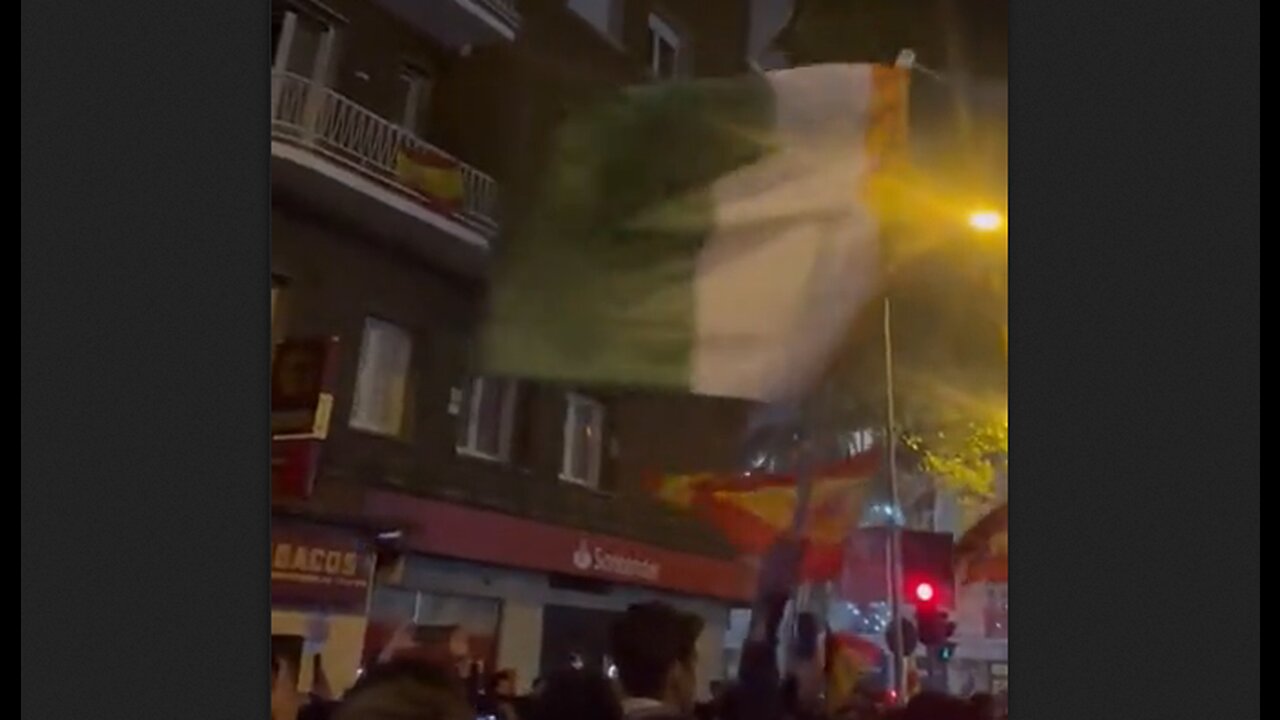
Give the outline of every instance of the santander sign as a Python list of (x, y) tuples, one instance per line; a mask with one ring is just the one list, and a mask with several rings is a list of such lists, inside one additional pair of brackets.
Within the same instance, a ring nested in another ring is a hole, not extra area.
[(646, 559), (611, 552), (598, 545), (593, 545), (584, 539), (579, 544), (572, 556), (573, 566), (581, 572), (594, 572), (623, 578), (655, 583), (659, 580), (661, 568), (660, 564)]

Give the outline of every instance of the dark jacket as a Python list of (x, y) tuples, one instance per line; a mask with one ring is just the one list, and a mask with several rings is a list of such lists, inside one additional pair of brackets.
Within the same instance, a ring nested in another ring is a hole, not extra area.
[(371, 669), (349, 692), (332, 715), (332, 720), (473, 720), (474, 713), (465, 698), (465, 690), (459, 682), (446, 671), (417, 660), (398, 660)]

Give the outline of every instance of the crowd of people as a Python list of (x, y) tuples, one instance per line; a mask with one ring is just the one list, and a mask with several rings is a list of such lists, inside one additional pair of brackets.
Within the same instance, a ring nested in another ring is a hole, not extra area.
[(391, 645), (341, 698), (334, 698), (317, 662), (312, 693), (303, 697), (296, 692), (297, 674), (287, 661), (273, 657), (272, 720), (891, 720), (998, 720), (992, 697), (984, 695), (963, 699), (926, 691), (915, 696), (903, 707), (889, 707), (879, 693), (857, 691), (837, 707), (823, 706), (798, 691), (794, 678), (779, 677), (772, 657), (764, 660), (776, 638), (768, 638), (755, 648), (756, 664), (748, 657), (736, 684), (713, 683), (710, 701), (695, 703), (697, 687), (697, 640), (703, 630), (701, 618), (661, 603), (634, 604), (615, 623), (610, 638), (616, 678), (589, 667), (565, 666), (536, 681), (530, 694), (517, 696), (513, 674), (501, 671), (485, 678), (453, 642), (443, 649), (409, 641)]

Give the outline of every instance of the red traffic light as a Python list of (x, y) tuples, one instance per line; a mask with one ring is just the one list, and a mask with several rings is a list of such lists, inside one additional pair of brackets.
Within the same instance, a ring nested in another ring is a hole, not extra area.
[(914, 586), (914, 595), (916, 600), (923, 603), (927, 603), (933, 601), (936, 596), (936, 591), (932, 584), (925, 582), (921, 582)]

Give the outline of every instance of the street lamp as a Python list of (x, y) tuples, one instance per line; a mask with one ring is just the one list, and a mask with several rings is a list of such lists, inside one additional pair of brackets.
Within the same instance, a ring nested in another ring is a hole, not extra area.
[[(887, 294), (883, 301), (882, 312), (886, 402), (886, 425), (887, 471), (893, 507), (897, 508), (902, 506), (896, 466), (897, 451), (894, 375), (892, 304), (891, 298)], [(889, 595), (896, 624), (896, 641), (901, 648), (905, 640), (901, 622), (903, 606), (902, 590), (903, 586), (902, 527), (896, 520), (891, 526), (889, 549), (890, 556)], [(977, 209), (970, 212), (967, 218), (967, 224), (972, 231), (984, 234), (994, 233), (1004, 227), (1004, 216), (997, 211), (986, 209)], [(896, 657), (893, 667), (892, 680), (899, 697), (904, 697), (907, 689), (906, 674), (906, 656)], [(918, 600), (927, 601), (933, 596), (933, 588), (923, 584), (917, 591)], [(920, 591), (923, 587), (928, 591), (929, 598), (921, 596)]]
[(983, 233), (988, 233), (998, 231), (1004, 224), (1004, 219), (1000, 212), (984, 209), (971, 211), (967, 219), (968, 225), (972, 230)]

